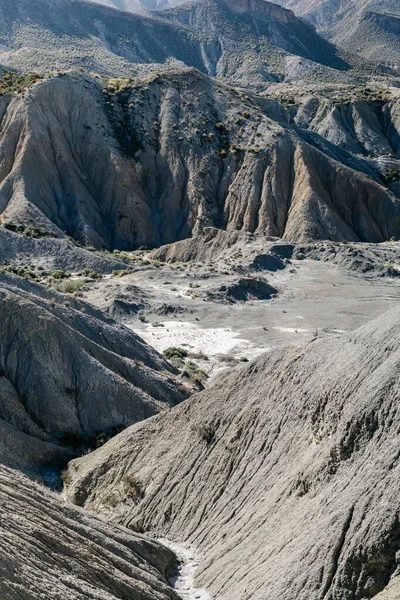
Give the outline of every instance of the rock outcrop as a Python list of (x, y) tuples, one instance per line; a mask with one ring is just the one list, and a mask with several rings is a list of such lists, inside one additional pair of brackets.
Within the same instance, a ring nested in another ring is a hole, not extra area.
[[(190, 541), (202, 551), (197, 583), (210, 589), (218, 599), (239, 598), (246, 600), (293, 598), (308, 600), (351, 598), (358, 600), (374, 597), (390, 583), (391, 576), (397, 573), (400, 546), (398, 495), (400, 473), (398, 439), (400, 353), (399, 349), (400, 311), (398, 307), (355, 332), (327, 340), (315, 338), (303, 347), (284, 349), (261, 358), (232, 375), (226, 375), (209, 388), (168, 413), (132, 427), (89, 456), (71, 463), (67, 496), (81, 506), (134, 529), (154, 530), (170, 539)], [(128, 476), (141, 482), (143, 496), (134, 502), (127, 496), (124, 480)]]
[(1, 600), (72, 600), (115, 600), (123, 598), (127, 600), (178, 600), (177, 596), (166, 582), (166, 569), (176, 562), (173, 553), (162, 545), (134, 534), (121, 527), (109, 525), (102, 521), (88, 516), (82, 511), (71, 508), (56, 495), (17, 472), (0, 466), (0, 535), (2, 541), (0, 551)]
[(90, 438), (100, 434), (107, 434), (155, 414), (181, 401), (188, 395), (174, 379), (172, 367), (129, 329), (120, 326), (86, 303), (63, 296), (42, 286), (12, 275), (0, 275), (0, 461), (10, 466), (27, 470), (39, 471), (51, 464), (63, 465), (73, 455), (90, 445)]
[(293, 256), (294, 244), (285, 243), (278, 239), (236, 231), (225, 231), (210, 227), (204, 229), (201, 235), (161, 247), (151, 253), (150, 258), (159, 261), (169, 263), (182, 262), (207, 263), (211, 261), (222, 266), (228, 263), (232, 265), (233, 270), (254, 271), (277, 271), (285, 268), (284, 259), (289, 259)]
[(133, 81), (112, 79), (104, 90), (96, 78), (68, 74), (38, 83), (23, 93), (0, 98), (0, 106), (3, 116), (0, 143), (0, 219), (24, 223), (32, 221), (42, 229), (53, 231), (55, 227), (82, 242), (99, 247), (115, 248), (154, 247), (199, 234), (207, 226), (265, 234), (292, 240), (324, 239), (380, 242), (400, 235), (400, 199), (387, 188), (369, 163), (349, 154), (312, 132), (278, 123), (265, 115), (259, 103), (233, 88), (220, 84), (195, 70), (176, 70), (163, 75), (150, 75)]

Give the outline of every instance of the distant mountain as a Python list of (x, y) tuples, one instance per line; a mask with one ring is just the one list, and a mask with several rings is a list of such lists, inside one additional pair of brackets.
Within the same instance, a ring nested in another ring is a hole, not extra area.
[(400, 3), (396, 0), (358, 0), (355, 2), (352, 0), (276, 0), (276, 3), (294, 11), (296, 15), (301, 16), (305, 18), (316, 26), (318, 30), (325, 32), (327, 36), (334, 37), (345, 24), (356, 22), (362, 19), (363, 15), (368, 12), (376, 12), (400, 16)]
[(400, 9), (399, 16), (391, 15), (378, 12), (367, 12), (363, 14), (359, 21), (349, 28), (345, 26), (338, 28), (338, 32), (335, 37), (335, 42), (347, 50), (361, 55), (368, 60), (383, 62), (400, 71)]
[(160, 9), (172, 7), (184, 3), (186, 0), (88, 0), (88, 1), (125, 11), (136, 13), (142, 13), (148, 10)]
[(382, 61), (387, 63), (400, 65), (400, 2), (396, 0), (359, 0), (355, 2), (350, 0), (277, 0), (277, 3), (294, 11), (296, 15), (303, 17), (315, 25), (318, 30), (347, 51), (358, 53), (368, 59)]
[(206, 0), (163, 11), (156, 11), (148, 15), (136, 15), (97, 4), (75, 0), (2, 0), (0, 7), (0, 64), (29, 71), (45, 72), (76, 67), (116, 76), (130, 76), (146, 69), (143, 65), (163, 64), (173, 61), (193, 67), (213, 76), (222, 76), (245, 81), (270, 81), (284, 78), (347, 79), (351, 67), (338, 53), (336, 47), (317, 34), (313, 27), (294, 16), (292, 12), (263, 0)]

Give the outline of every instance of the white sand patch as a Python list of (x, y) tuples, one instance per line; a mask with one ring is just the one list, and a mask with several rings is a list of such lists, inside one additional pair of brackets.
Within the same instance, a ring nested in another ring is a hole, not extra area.
[(179, 567), (177, 576), (170, 579), (171, 585), (183, 600), (213, 600), (213, 597), (203, 588), (196, 588), (194, 585), (195, 572), (198, 565), (198, 559), (195, 551), (187, 545), (175, 543), (163, 538), (157, 540), (173, 551), (181, 562)]
[(191, 352), (202, 352), (208, 356), (223, 355), (230, 353), (233, 357), (237, 354), (242, 355), (251, 345), (249, 341), (237, 338), (238, 333), (229, 328), (203, 328), (188, 322), (167, 321), (162, 323), (165, 327), (153, 327), (150, 323), (145, 329), (135, 330), (146, 342), (160, 352), (169, 347), (183, 347)]
[(308, 333), (311, 331), (307, 329), (298, 328), (282, 327), (275, 327), (272, 329), (278, 330), (283, 332), (292, 333)]

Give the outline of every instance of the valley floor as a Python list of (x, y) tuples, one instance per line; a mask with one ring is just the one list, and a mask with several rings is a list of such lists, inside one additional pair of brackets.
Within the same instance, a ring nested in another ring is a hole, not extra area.
[[(254, 300), (231, 304), (203, 299), (200, 294), (202, 287), (208, 285), (203, 273), (194, 266), (188, 266), (184, 273), (165, 265), (164, 269), (137, 272), (120, 279), (104, 280), (98, 283), (85, 294), (85, 298), (94, 304), (104, 308), (104, 297), (109, 302), (122, 297), (129, 297), (133, 286), (146, 297), (145, 322), (140, 321), (137, 314), (123, 316), (123, 322), (159, 351), (172, 347), (182, 347), (194, 354), (205, 354), (209, 359), (196, 361), (212, 377), (236, 361), (251, 359), (280, 345), (299, 344), (315, 336), (343, 336), (394, 306), (400, 297), (398, 279), (384, 278), (370, 278), (346, 271), (339, 266), (312, 260), (295, 260), (284, 270), (266, 274), (269, 283), (278, 289), (278, 296), (269, 300)], [(218, 273), (213, 276), (213, 285), (223, 284), (227, 277)], [(186, 292), (196, 290), (198, 296), (188, 296)]]

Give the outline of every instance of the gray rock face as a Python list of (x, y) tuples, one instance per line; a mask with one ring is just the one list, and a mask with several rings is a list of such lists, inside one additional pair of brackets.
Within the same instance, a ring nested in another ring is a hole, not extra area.
[(174, 380), (172, 367), (132, 332), (108, 319), (85, 303), (72, 300), (66, 304), (63, 296), (17, 277), (1, 275), (0, 281), (0, 426), (2, 431), (0, 447), (0, 461), (17, 468), (39, 470), (47, 464), (65, 462), (77, 448), (84, 448), (90, 436), (122, 427), (146, 418), (182, 400), (186, 395)]
[(123, 598), (129, 600), (178, 600), (178, 596), (172, 591), (166, 581), (166, 568), (177, 561), (172, 552), (161, 545), (129, 532), (125, 528), (109, 525), (68, 506), (61, 499), (17, 472), (0, 466), (0, 534), (2, 542), (0, 550), (0, 575), (2, 600), (86, 600), (115, 600)]
[(397, 89), (383, 90), (376, 87), (360, 89), (349, 87), (338, 89), (327, 87), (319, 90), (317, 96), (310, 86), (303, 90), (294, 86), (267, 98), (264, 108), (266, 114), (276, 121), (288, 123), (316, 133), (336, 146), (353, 154), (371, 159), (392, 159), (400, 158), (400, 139), (398, 134), (400, 125), (400, 96)]
[(268, 118), (256, 101), (193, 70), (181, 70), (131, 81), (111, 81), (103, 92), (96, 79), (77, 76), (62, 76), (35, 85), (22, 95), (2, 97), (0, 102), (4, 115), (0, 153), (2, 168), (0, 172), (0, 209), (2, 220), (26, 222), (30, 219), (43, 229), (57, 227), (79, 240), (99, 247), (126, 248), (144, 245), (154, 247), (198, 234), (207, 226), (266, 234), (292, 240), (324, 239), (377, 242), (400, 236), (400, 200), (382, 182), (368, 163), (343, 151), (317, 135), (296, 127), (291, 129)]
[[(132, 528), (152, 529), (171, 539), (191, 541), (203, 551), (197, 582), (209, 588), (218, 599), (238, 598), (251, 600), (291, 598), (302, 600), (371, 598), (383, 590), (397, 571), (400, 545), (398, 503), (399, 472), (398, 429), (400, 352), (399, 348), (400, 312), (398, 308), (349, 335), (328, 340), (315, 339), (302, 348), (288, 348), (259, 359), (234, 375), (228, 375), (170, 412), (128, 429), (96, 452), (71, 463), (67, 496), (78, 504)], [(123, 480), (128, 475), (141, 481), (144, 496), (134, 503), (127, 498)]]

